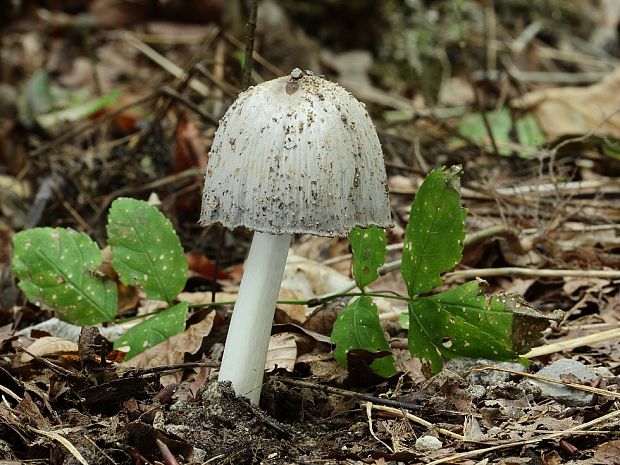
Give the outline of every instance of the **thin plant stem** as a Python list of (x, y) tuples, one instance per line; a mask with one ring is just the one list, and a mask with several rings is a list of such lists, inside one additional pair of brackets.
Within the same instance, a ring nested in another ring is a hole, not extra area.
[(253, 55), (257, 18), (258, 4), (258, 0), (251, 0), (249, 6), (249, 18), (246, 26), (247, 30), (247, 35), (245, 52), (244, 63), (242, 87), (245, 90), (250, 86), (253, 63)]

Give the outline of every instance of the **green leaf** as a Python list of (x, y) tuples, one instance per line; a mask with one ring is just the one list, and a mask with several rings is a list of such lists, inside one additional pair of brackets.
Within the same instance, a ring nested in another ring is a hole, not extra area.
[(508, 294), (501, 294), (485, 297), (479, 282), (471, 282), (433, 296), (412, 300), (409, 306), (409, 348), (412, 355), (428, 360), (434, 372), (440, 371), (442, 364), (442, 358), (452, 358), (458, 356), (496, 360), (515, 360), (535, 344), (543, 331), (549, 325), (549, 319), (523, 301), (519, 296)]
[(115, 349), (123, 349), (129, 347), (129, 350), (125, 358), (127, 360), (164, 341), (171, 337), (184, 331), (185, 327), (185, 320), (188, 308), (188, 302), (181, 302), (181, 303), (162, 311), (131, 328), (120, 338), (114, 344)]
[(35, 115), (35, 119), (41, 128), (51, 133), (58, 132), (62, 123), (74, 122), (85, 118), (116, 102), (120, 95), (120, 91), (113, 91), (108, 94), (94, 99), (75, 103), (70, 107), (55, 111), (39, 115)]
[[(345, 367), (347, 366), (347, 352), (352, 349), (363, 349), (369, 352), (391, 351), (390, 345), (386, 339), (380, 322), (376, 306), (373, 302), (371, 297), (363, 296), (353, 302), (340, 313), (335, 321), (331, 337), (332, 342), (336, 345), (334, 352), (334, 357), (338, 363)], [(393, 357), (389, 356), (375, 360), (371, 365), (371, 369), (377, 374), (384, 377), (389, 377), (396, 373)]]
[(467, 210), (461, 207), (460, 196), (459, 165), (448, 169), (440, 168), (429, 173), (419, 190), (412, 205), (403, 248), (401, 271), (410, 297), (429, 291), (442, 284), (441, 274), (454, 268), (461, 260), (465, 235), (464, 224)]
[(126, 198), (122, 198), (114, 201), (110, 209), (107, 228), (108, 240), (112, 250), (113, 266), (124, 284), (142, 287), (149, 299), (171, 302), (184, 287), (187, 279), (188, 265), (179, 240), (169, 220), (154, 207), (143, 201)]
[(117, 291), (115, 282), (93, 275), (102, 260), (101, 253), (96, 243), (92, 241), (88, 235), (70, 229), (54, 228), (36, 228), (18, 233), (13, 238), (13, 269), (16, 275), (20, 279), (19, 286), (24, 292), (28, 299), (38, 305), (43, 304), (55, 310), (60, 319), (79, 325), (88, 325), (112, 320), (117, 312)]
[(18, 114), (18, 118), (23, 125), (29, 128), (35, 127), (35, 117), (46, 112), (51, 111), (55, 103), (51, 90), (51, 82), (49, 74), (44, 70), (39, 70), (32, 75), (25, 83), (17, 100)]
[[(546, 139), (535, 117), (529, 113), (515, 120), (515, 127), (519, 143), (526, 147), (539, 147), (546, 143)], [(525, 155), (520, 153), (520, 156), (527, 158)]]
[(378, 268), (383, 265), (387, 254), (387, 238), (384, 230), (375, 226), (368, 228), (354, 228), (349, 235), (349, 240), (351, 244), (353, 259), (352, 269), (354, 278), (359, 288), (363, 290), (368, 285), (375, 281), (379, 276)]
[[(488, 122), (495, 141), (498, 145), (499, 154), (503, 156), (511, 156), (514, 151), (514, 143), (511, 137), (511, 132), (513, 128), (513, 119), (508, 108), (503, 108), (499, 111), (485, 113)], [(514, 121), (514, 127), (518, 143), (524, 147), (535, 148), (543, 145), (546, 141), (545, 137), (540, 128), (536, 119), (530, 114), (518, 117)], [(470, 114), (461, 119), (458, 128), (459, 132), (468, 138), (484, 147), (488, 151), (493, 151), (493, 149), (487, 129), (481, 114)], [(526, 158), (530, 156), (526, 153), (518, 153), (521, 157)], [(462, 141), (455, 141), (458, 146)]]

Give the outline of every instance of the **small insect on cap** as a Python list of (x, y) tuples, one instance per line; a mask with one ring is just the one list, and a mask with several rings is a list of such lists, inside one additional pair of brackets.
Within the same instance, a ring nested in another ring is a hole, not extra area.
[(274, 234), (304, 233), (324, 236), (345, 236), (356, 226), (366, 227), (372, 225), (387, 227), (391, 225), (389, 199), (382, 151), (375, 128), (363, 104), (342, 87), (321, 77), (296, 69), (290, 75), (262, 83), (240, 94), (221, 120), (213, 141), (205, 178), (200, 223), (206, 225), (218, 222), (230, 229), (241, 226), (254, 230)]

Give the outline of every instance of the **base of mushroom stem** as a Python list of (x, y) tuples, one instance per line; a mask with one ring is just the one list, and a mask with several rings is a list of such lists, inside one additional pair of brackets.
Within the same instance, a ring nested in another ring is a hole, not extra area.
[(218, 381), (231, 381), (237, 395), (248, 397), (254, 405), (259, 402), (269, 342), (277, 300), (283, 276), (291, 238), (289, 234), (277, 235), (255, 232), (248, 257), (245, 263), (243, 276), (230, 324), (219, 374)]

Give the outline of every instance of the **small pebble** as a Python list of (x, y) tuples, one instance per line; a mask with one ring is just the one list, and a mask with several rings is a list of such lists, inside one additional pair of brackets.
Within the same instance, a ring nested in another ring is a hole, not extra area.
[(438, 438), (431, 436), (421, 436), (416, 440), (415, 445), (415, 449), (420, 452), (426, 452), (438, 450), (442, 448), (442, 443)]

